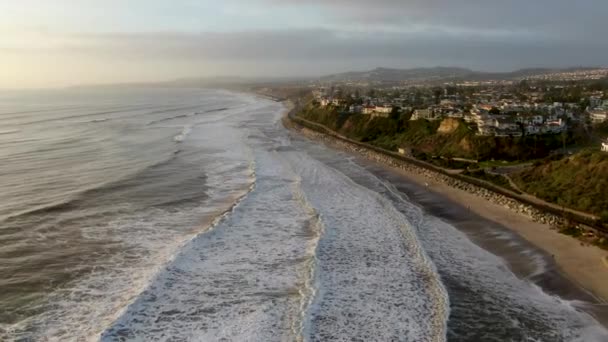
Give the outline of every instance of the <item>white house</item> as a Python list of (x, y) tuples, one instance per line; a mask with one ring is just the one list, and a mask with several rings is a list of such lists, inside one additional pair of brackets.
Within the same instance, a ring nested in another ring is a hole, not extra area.
[(376, 108), (375, 106), (364, 106), (362, 109), (362, 114), (370, 115), (370, 114), (374, 113), (374, 112)]
[(590, 110), (589, 113), (590, 118), (592, 122), (597, 123), (601, 123), (607, 120), (608, 118), (608, 110)]
[(393, 107), (388, 105), (385, 105), (381, 106), (376, 106), (375, 108), (375, 112), (378, 113), (389, 114), (392, 112), (393, 108)]
[(608, 152), (608, 138), (606, 141), (602, 142), (602, 144), (601, 148), (603, 152)]
[(429, 108), (430, 109), (421, 109), (415, 110), (413, 114), (412, 115), (411, 120), (420, 120), (418, 119), (435, 120), (435, 116), (433, 110)]

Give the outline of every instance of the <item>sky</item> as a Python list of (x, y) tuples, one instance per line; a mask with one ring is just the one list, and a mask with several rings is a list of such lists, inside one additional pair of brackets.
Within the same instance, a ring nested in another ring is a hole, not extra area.
[(456, 66), (485, 71), (506, 71), (528, 67), (608, 66), (608, 0), (271, 0), (20, 0), (0, 2), (0, 88), (58, 87), (81, 84), (159, 81), (180, 78), (221, 76), (266, 77), (316, 76), (339, 72), (387, 67), (398, 68)]

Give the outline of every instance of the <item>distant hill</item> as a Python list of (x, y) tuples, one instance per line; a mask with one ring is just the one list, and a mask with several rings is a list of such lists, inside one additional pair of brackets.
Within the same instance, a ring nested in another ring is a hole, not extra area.
[(432, 68), (396, 69), (386, 68), (377, 68), (370, 71), (341, 73), (320, 77), (320, 81), (335, 82), (358, 81), (363, 82), (393, 82), (416, 81), (431, 81), (468, 80), (472, 81), (493, 80), (510, 80), (561, 72), (587, 70), (594, 68), (575, 68), (561, 69), (539, 68), (521, 69), (516, 71), (500, 73), (496, 72), (482, 72), (464, 68), (452, 67), (434, 67)]

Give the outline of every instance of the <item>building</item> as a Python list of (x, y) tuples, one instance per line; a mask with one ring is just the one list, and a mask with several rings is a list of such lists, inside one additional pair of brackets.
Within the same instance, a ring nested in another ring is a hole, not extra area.
[(417, 120), (422, 119), (429, 120), (433, 120), (437, 119), (433, 110), (429, 108), (430, 109), (421, 109), (415, 110), (413, 114), (412, 115), (411, 120)]
[(608, 110), (590, 110), (589, 112), (589, 116), (592, 122), (595, 123), (600, 123), (605, 122), (608, 118)]
[(330, 102), (335, 106), (339, 106), (341, 105), (343, 101), (339, 99), (334, 99)]
[(519, 129), (519, 127), (515, 121), (516, 120), (514, 120), (510, 118), (494, 118), (491, 124), (499, 130), (510, 131), (515, 131)]
[(598, 108), (602, 106), (602, 98), (598, 96), (593, 96), (589, 98), (590, 106), (592, 108)]
[(375, 111), (376, 113), (389, 114), (393, 111), (393, 107), (388, 105), (384, 105), (382, 106), (377, 106), (375, 107)]
[(603, 152), (608, 152), (608, 138), (606, 141), (602, 142), (602, 144), (601, 148)]
[(353, 114), (361, 114), (363, 111), (363, 106), (357, 105), (353, 105), (349, 106), (349, 112)]
[(375, 112), (376, 107), (374, 106), (366, 105), (368, 106), (363, 106), (362, 110), (362, 114), (370, 115)]

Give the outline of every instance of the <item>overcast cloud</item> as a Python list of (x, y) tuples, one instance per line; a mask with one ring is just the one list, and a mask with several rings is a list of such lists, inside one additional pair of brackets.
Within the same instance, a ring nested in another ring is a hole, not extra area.
[(179, 0), (171, 1), (59, 0), (52, 2), (37, 0), (22, 0), (22, 5), (0, 4), (0, 12), (5, 14), (0, 29), (0, 79), (22, 86), (51, 85), (90, 82), (117, 82), (222, 75), (271, 76), (304, 76), (385, 66), (390, 67), (460, 66), (489, 71), (543, 66), (554, 67), (608, 64), (608, 0), (567, 1), (563, 0), (509, 1), (487, 0), (335, 0), (331, 1), (317, 0), (227, 0), (219, 4), (209, 1)]

